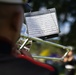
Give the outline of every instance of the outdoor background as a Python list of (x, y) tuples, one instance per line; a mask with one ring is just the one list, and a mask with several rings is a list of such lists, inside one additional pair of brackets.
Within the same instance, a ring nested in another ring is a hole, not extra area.
[[(72, 46), (74, 49), (74, 56), (76, 53), (76, 0), (29, 0), (28, 2), (31, 7), (32, 7), (32, 11), (36, 11), (48, 9), (52, 8), (56, 8), (56, 12), (59, 26), (60, 30), (60, 32), (59, 36), (54, 39), (49, 38), (51, 39), (48, 41), (54, 41), (52, 42), (58, 43), (62, 45), (68, 46)], [(60, 73), (60, 75), (64, 75), (64, 66), (61, 66), (62, 63), (59, 61), (55, 63), (53, 64), (56, 64), (56, 65)], [(34, 44), (33, 49), (33, 50), (37, 50), (32, 52), (36, 53), (40, 55), (40, 53), (41, 53), (40, 49), (41, 43), (37, 43), (37, 47), (38, 46), (37, 48)], [(43, 46), (45, 50), (45, 52), (44, 54), (41, 54), (41, 55), (45, 56), (44, 55), (48, 56), (50, 52), (49, 51), (47, 52), (46, 50), (48, 49), (44, 46)], [(55, 50), (58, 48), (51, 47), (51, 49)], [(25, 9), (25, 12), (29, 12), (29, 10), (27, 9)], [(49, 48), (50, 48), (47, 44), (46, 46)], [(59, 62), (60, 62), (58, 65), (57, 64)], [(46, 55), (45, 53), (46, 53), (47, 53)]]

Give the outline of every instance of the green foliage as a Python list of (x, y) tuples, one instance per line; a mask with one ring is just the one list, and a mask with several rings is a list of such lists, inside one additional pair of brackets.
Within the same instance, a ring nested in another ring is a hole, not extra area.
[[(31, 0), (32, 5), (33, 9), (33, 11), (35, 11), (40, 10), (38, 9), (42, 6), (45, 6), (47, 8), (51, 8), (55, 7), (57, 11), (57, 13), (58, 21), (62, 23), (62, 26), (65, 22), (69, 22), (71, 26), (71, 28), (70, 32), (66, 35), (64, 35), (60, 36), (60, 38), (61, 44), (66, 45), (70, 45), (74, 47), (76, 50), (76, 0)], [(72, 17), (74, 19), (72, 20), (68, 20), (67, 17), (68, 19), (68, 15)], [(64, 15), (64, 19), (62, 21), (60, 17), (62, 14), (63, 14)]]

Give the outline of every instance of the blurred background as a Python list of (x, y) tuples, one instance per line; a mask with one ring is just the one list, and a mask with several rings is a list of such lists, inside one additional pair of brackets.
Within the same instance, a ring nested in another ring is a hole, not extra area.
[[(68, 46), (72, 46), (74, 50), (74, 57), (76, 60), (76, 0), (29, 0), (28, 3), (32, 8), (32, 11), (43, 11), (47, 9), (56, 8), (56, 12), (59, 26), (60, 30), (60, 32), (59, 36), (54, 38), (51, 38), (48, 40), (62, 45)], [(50, 46), (52, 50), (57, 50), (57, 48), (47, 45), (45, 47), (42, 43), (36, 42), (34, 42), (34, 43), (31, 49), (32, 49), (31, 52), (35, 55), (36, 55), (50, 56), (51, 51), (50, 53), (50, 50), (49, 52)], [(46, 60), (44, 61), (54, 65), (58, 68), (60, 75), (65, 75), (64, 73), (64, 69), (65, 69), (63, 65), (61, 64), (64, 64), (60, 61), (51, 61), (53, 60), (47, 61)], [(27, 9), (25, 9), (25, 12), (29, 12), (29, 10)], [(41, 52), (42, 47), (43, 49)], [(45, 60), (40, 60), (43, 61)], [(56, 54), (55, 56), (57, 56)]]

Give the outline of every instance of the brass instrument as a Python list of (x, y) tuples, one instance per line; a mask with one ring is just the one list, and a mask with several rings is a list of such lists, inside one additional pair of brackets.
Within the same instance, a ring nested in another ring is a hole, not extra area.
[(52, 57), (40, 56), (33, 56), (35, 55), (31, 56), (34, 58), (41, 59), (47, 59), (52, 60), (50, 59), (55, 60), (63, 60), (66, 55), (67, 55), (70, 50), (72, 50), (72, 47), (68, 46), (68, 47), (58, 44), (51, 42), (42, 40), (42, 39), (34, 37), (24, 36), (23, 35), (21, 36), (25, 38), (25, 39), (23, 43), (20, 47), (19, 50), (24, 47), (24, 46), (28, 40), (32, 40), (41, 42), (47, 44), (57, 47), (61, 48), (66, 50), (66, 53), (60, 58)]

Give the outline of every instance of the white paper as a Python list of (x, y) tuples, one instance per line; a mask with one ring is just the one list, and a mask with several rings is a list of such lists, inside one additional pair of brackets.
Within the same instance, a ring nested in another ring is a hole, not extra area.
[(51, 35), (60, 33), (59, 32), (58, 23), (57, 21), (56, 12), (51, 12), (53, 13), (48, 13), (40, 15), (30, 16), (26, 17), (26, 22), (28, 29), (29, 36), (34, 37), (39, 37)]

